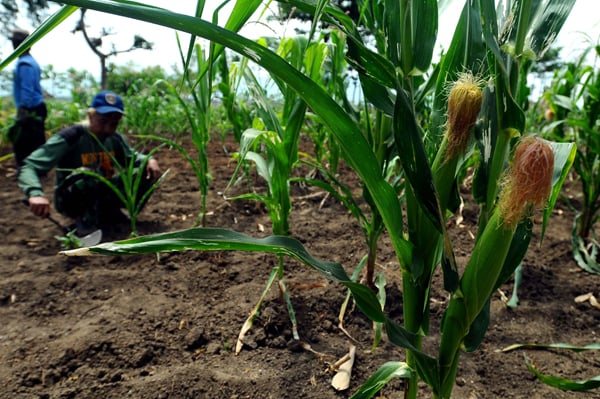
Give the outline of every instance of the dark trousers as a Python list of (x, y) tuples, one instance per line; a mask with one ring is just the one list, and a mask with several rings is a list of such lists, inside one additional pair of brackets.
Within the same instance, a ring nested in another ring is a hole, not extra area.
[(17, 167), (21, 167), (26, 157), (37, 148), (45, 143), (46, 139), (45, 130), (45, 120), (47, 116), (47, 108), (45, 102), (34, 108), (20, 108), (16, 120), (9, 130), (8, 136), (13, 146), (13, 150)]

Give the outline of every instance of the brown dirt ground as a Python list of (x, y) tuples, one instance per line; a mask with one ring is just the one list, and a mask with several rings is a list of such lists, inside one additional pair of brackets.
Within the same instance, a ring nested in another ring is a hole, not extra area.
[[(386, 360), (404, 360), (403, 351), (384, 341), (372, 352), (371, 322), (356, 309), (347, 312), (344, 325), (358, 346), (350, 389), (339, 393), (332, 388), (330, 365), (346, 353), (352, 342), (338, 327), (338, 314), (346, 293), (343, 287), (290, 260), (285, 273), (298, 319), (301, 338), (319, 354), (302, 349), (293, 338), (285, 305), (280, 301), (277, 288), (272, 289), (240, 355), (231, 352), (242, 324), (257, 301), (276, 259), (272, 255), (235, 252), (188, 252), (137, 256), (68, 258), (58, 254), (61, 244), (53, 237), (61, 232), (50, 222), (37, 219), (21, 204), (11, 161), (1, 163), (0, 254), (0, 398), (347, 398)], [(575, 296), (590, 292), (598, 296), (600, 277), (582, 272), (571, 258), (569, 237), (573, 214), (562, 202), (557, 206), (541, 248), (534, 242), (526, 258), (518, 308), (510, 310), (504, 306), (499, 292), (493, 296), (491, 327), (479, 351), (462, 355), (454, 397), (459, 398), (600, 398), (598, 390), (582, 394), (563, 392), (543, 385), (527, 371), (524, 354), (542, 371), (574, 379), (586, 379), (600, 374), (600, 353), (530, 350), (498, 352), (510, 344), (563, 342), (580, 345), (599, 342), (600, 311), (587, 303), (574, 303)], [(291, 219), (292, 233), (318, 258), (339, 262), (350, 272), (366, 251), (359, 228), (342, 206), (313, 188), (293, 186), (294, 207)], [(171, 172), (140, 216), (139, 230), (142, 235), (192, 227), (201, 204), (194, 173), (177, 152), (164, 149), (158, 154), (163, 168)], [(248, 202), (224, 200), (222, 194), (235, 166), (230, 158), (236, 144), (214, 140), (210, 146), (210, 169), (214, 178), (210, 188), (207, 225), (227, 227), (256, 236), (265, 236), (271, 227), (265, 208)], [(380, 243), (379, 268), (387, 276), (387, 312), (401, 322), (402, 296), (398, 265), (385, 236)], [(464, 264), (472, 246), (476, 211), (465, 189), (464, 221), (457, 225), (455, 218), (450, 226), (458, 262)], [(435, 284), (432, 303), (433, 335), (428, 341), (434, 344), (439, 339), (436, 330), (448, 296)], [(402, 398), (402, 381), (393, 381), (380, 392), (379, 398)], [(127, 237), (127, 226), (108, 233), (109, 241)], [(355, 185), (353, 174), (344, 167), (343, 180)], [(509, 297), (513, 285), (509, 282), (501, 290)], [(419, 397), (432, 396), (424, 385)], [(577, 186), (571, 184), (569, 195), (577, 193)], [(256, 178), (253, 183), (260, 189), (262, 183)], [(242, 193), (245, 185), (233, 190)]]

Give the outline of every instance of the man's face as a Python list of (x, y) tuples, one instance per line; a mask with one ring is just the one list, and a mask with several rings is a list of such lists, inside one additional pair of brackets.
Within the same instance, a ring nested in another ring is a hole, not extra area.
[(100, 138), (105, 138), (110, 136), (114, 134), (123, 115), (117, 112), (111, 113), (101, 114), (94, 112), (90, 112), (88, 116), (89, 116), (89, 129)]

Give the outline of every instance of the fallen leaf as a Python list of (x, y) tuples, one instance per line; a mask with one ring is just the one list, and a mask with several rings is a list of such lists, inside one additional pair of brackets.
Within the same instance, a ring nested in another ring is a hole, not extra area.
[(593, 294), (591, 292), (589, 293), (583, 294), (576, 297), (575, 300), (576, 303), (582, 303), (588, 301)]
[(348, 358), (343, 363), (339, 365), (337, 374), (333, 378), (331, 384), (335, 389), (339, 391), (348, 389), (350, 382), (351, 373), (353, 365), (355, 358), (356, 346), (352, 345), (347, 355), (345, 355), (342, 359)]

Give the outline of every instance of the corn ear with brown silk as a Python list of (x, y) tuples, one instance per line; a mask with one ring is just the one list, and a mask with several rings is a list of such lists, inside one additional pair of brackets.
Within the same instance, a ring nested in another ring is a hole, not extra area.
[[(439, 353), (439, 362), (441, 381), (441, 397), (449, 397), (454, 383), (456, 368), (460, 350), (475, 321), (497, 287), (500, 275), (507, 272), (504, 268), (516, 230), (522, 221), (530, 218), (534, 210), (543, 207), (551, 195), (555, 167), (554, 163), (555, 155), (549, 143), (539, 137), (525, 136), (515, 147), (513, 160), (508, 174), (502, 184), (502, 190), (498, 204), (477, 241), (471, 257), (460, 280), (460, 288), (454, 292), (444, 317), (442, 328), (442, 337)], [(524, 250), (520, 250), (519, 255), (524, 255)]]

